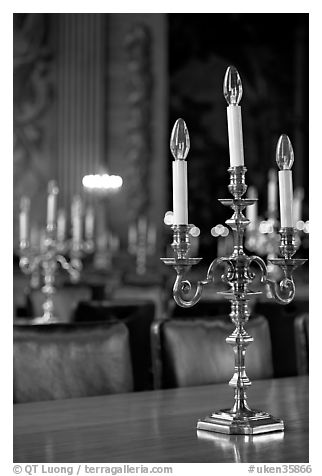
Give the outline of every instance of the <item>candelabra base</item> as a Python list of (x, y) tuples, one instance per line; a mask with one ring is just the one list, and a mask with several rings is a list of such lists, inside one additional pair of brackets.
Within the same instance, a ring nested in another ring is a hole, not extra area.
[(260, 434), (278, 431), (284, 431), (284, 424), (283, 420), (274, 417), (268, 413), (256, 410), (251, 410), (246, 413), (235, 413), (228, 409), (215, 412), (211, 415), (199, 420), (197, 424), (197, 429), (227, 434)]
[(40, 316), (32, 319), (32, 324), (51, 324), (55, 323), (60, 322), (58, 318), (53, 316), (49, 317), (44, 316)]

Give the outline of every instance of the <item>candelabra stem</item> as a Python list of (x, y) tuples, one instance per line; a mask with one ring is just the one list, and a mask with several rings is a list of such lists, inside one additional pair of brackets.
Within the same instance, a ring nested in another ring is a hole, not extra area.
[(43, 304), (43, 314), (41, 319), (45, 322), (49, 322), (55, 320), (54, 315), (54, 309), (53, 296), (55, 292), (55, 275), (57, 267), (56, 259), (50, 259), (47, 261), (43, 261), (42, 263), (44, 282), (44, 286), (42, 287), (42, 291), (45, 297), (45, 300)]
[(270, 432), (284, 429), (283, 421), (275, 418), (265, 412), (251, 409), (247, 403), (246, 389), (251, 383), (246, 373), (245, 362), (246, 349), (253, 339), (244, 328), (244, 324), (248, 321), (250, 314), (248, 307), (248, 296), (256, 293), (249, 290), (248, 286), (254, 278), (254, 274), (250, 272), (250, 264), (254, 261), (263, 269), (263, 264), (258, 257), (248, 257), (244, 252), (243, 245), (244, 233), (249, 221), (242, 213), (245, 207), (252, 204), (255, 200), (241, 199), (247, 188), (245, 184), (246, 167), (233, 167), (229, 168), (230, 176), (230, 182), (229, 189), (235, 199), (225, 199), (219, 201), (235, 210), (233, 216), (225, 222), (233, 229), (234, 241), (234, 246), (232, 254), (228, 259), (228, 270), (225, 282), (230, 285), (231, 291), (221, 293), (231, 302), (231, 309), (230, 318), (236, 327), (232, 334), (226, 338), (226, 342), (233, 347), (235, 362), (234, 373), (229, 383), (235, 390), (233, 408), (217, 411), (198, 421), (197, 428), (210, 431), (233, 434), (252, 434)]
[(233, 346), (234, 355), (235, 359), (235, 365), (234, 374), (232, 378), (228, 384), (236, 388), (236, 395), (238, 396), (238, 400), (240, 400), (240, 390), (245, 386), (252, 385), (246, 373), (245, 364), (245, 355), (247, 346), (252, 342), (253, 342), (253, 338), (247, 333), (241, 324), (237, 326), (233, 333), (229, 337), (225, 338), (227, 343)]

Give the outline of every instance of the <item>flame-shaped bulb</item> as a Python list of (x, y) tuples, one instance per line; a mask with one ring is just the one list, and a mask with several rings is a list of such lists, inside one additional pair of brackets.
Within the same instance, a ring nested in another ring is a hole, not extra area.
[(293, 164), (294, 160), (294, 154), (292, 145), (290, 140), (287, 135), (283, 134), (279, 138), (276, 149), (276, 161), (278, 165), (280, 170), (290, 170)]
[(188, 154), (190, 147), (190, 140), (188, 130), (184, 120), (179, 117), (175, 123), (171, 133), (170, 144), (170, 149), (175, 160), (185, 160)]
[(59, 189), (55, 180), (50, 180), (48, 184), (48, 194), (52, 194), (57, 195), (59, 193)]
[(20, 200), (20, 211), (22, 212), (29, 213), (30, 209), (30, 201), (29, 197), (23, 196), (22, 196)]
[(239, 74), (237, 70), (234, 66), (229, 66), (226, 71), (224, 79), (223, 89), (223, 93), (228, 105), (238, 105), (242, 97), (243, 91), (241, 79)]

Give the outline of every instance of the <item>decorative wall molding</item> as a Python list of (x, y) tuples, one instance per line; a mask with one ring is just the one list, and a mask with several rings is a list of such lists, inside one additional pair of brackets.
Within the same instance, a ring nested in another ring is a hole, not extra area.
[(153, 43), (150, 29), (145, 23), (137, 23), (132, 26), (125, 38), (125, 44), (128, 74), (127, 79), (128, 93), (127, 97), (128, 107), (128, 118), (126, 126), (126, 150), (125, 154), (126, 166), (126, 173), (128, 206), (128, 219), (133, 222), (141, 216), (148, 215), (151, 194), (150, 185), (150, 166), (153, 159), (152, 136), (152, 111), (153, 79), (151, 58)]
[[(13, 193), (14, 215), (14, 241), (17, 242), (18, 232), (18, 223), (19, 203), (21, 195), (25, 194), (35, 200), (44, 192), (50, 171), (51, 155), (50, 147), (51, 137), (51, 130), (50, 123), (53, 106), (54, 90), (52, 78), (53, 64), (53, 54), (49, 39), (48, 16), (44, 14), (20, 13), (13, 16), (14, 25), (13, 34), (13, 83), (14, 91), (13, 114), (13, 174), (14, 186)], [(38, 210), (32, 217), (32, 221), (39, 221), (42, 211)]]

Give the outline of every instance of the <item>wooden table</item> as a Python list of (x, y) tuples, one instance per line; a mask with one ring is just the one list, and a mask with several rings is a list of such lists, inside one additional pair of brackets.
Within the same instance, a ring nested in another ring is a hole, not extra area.
[(308, 377), (295, 377), (282, 379), (255, 381), (249, 391), (249, 403), (251, 407), (268, 411), (285, 421), (285, 431), (256, 436), (226, 435), (196, 430), (196, 421), (215, 408), (224, 408), (232, 402), (232, 390), (227, 384), (223, 384), (85, 398), (61, 400), (14, 405), (14, 462), (54, 463), (73, 462), (102, 462), (163, 463), (208, 462), (307, 463), (309, 458), (308, 445)]

